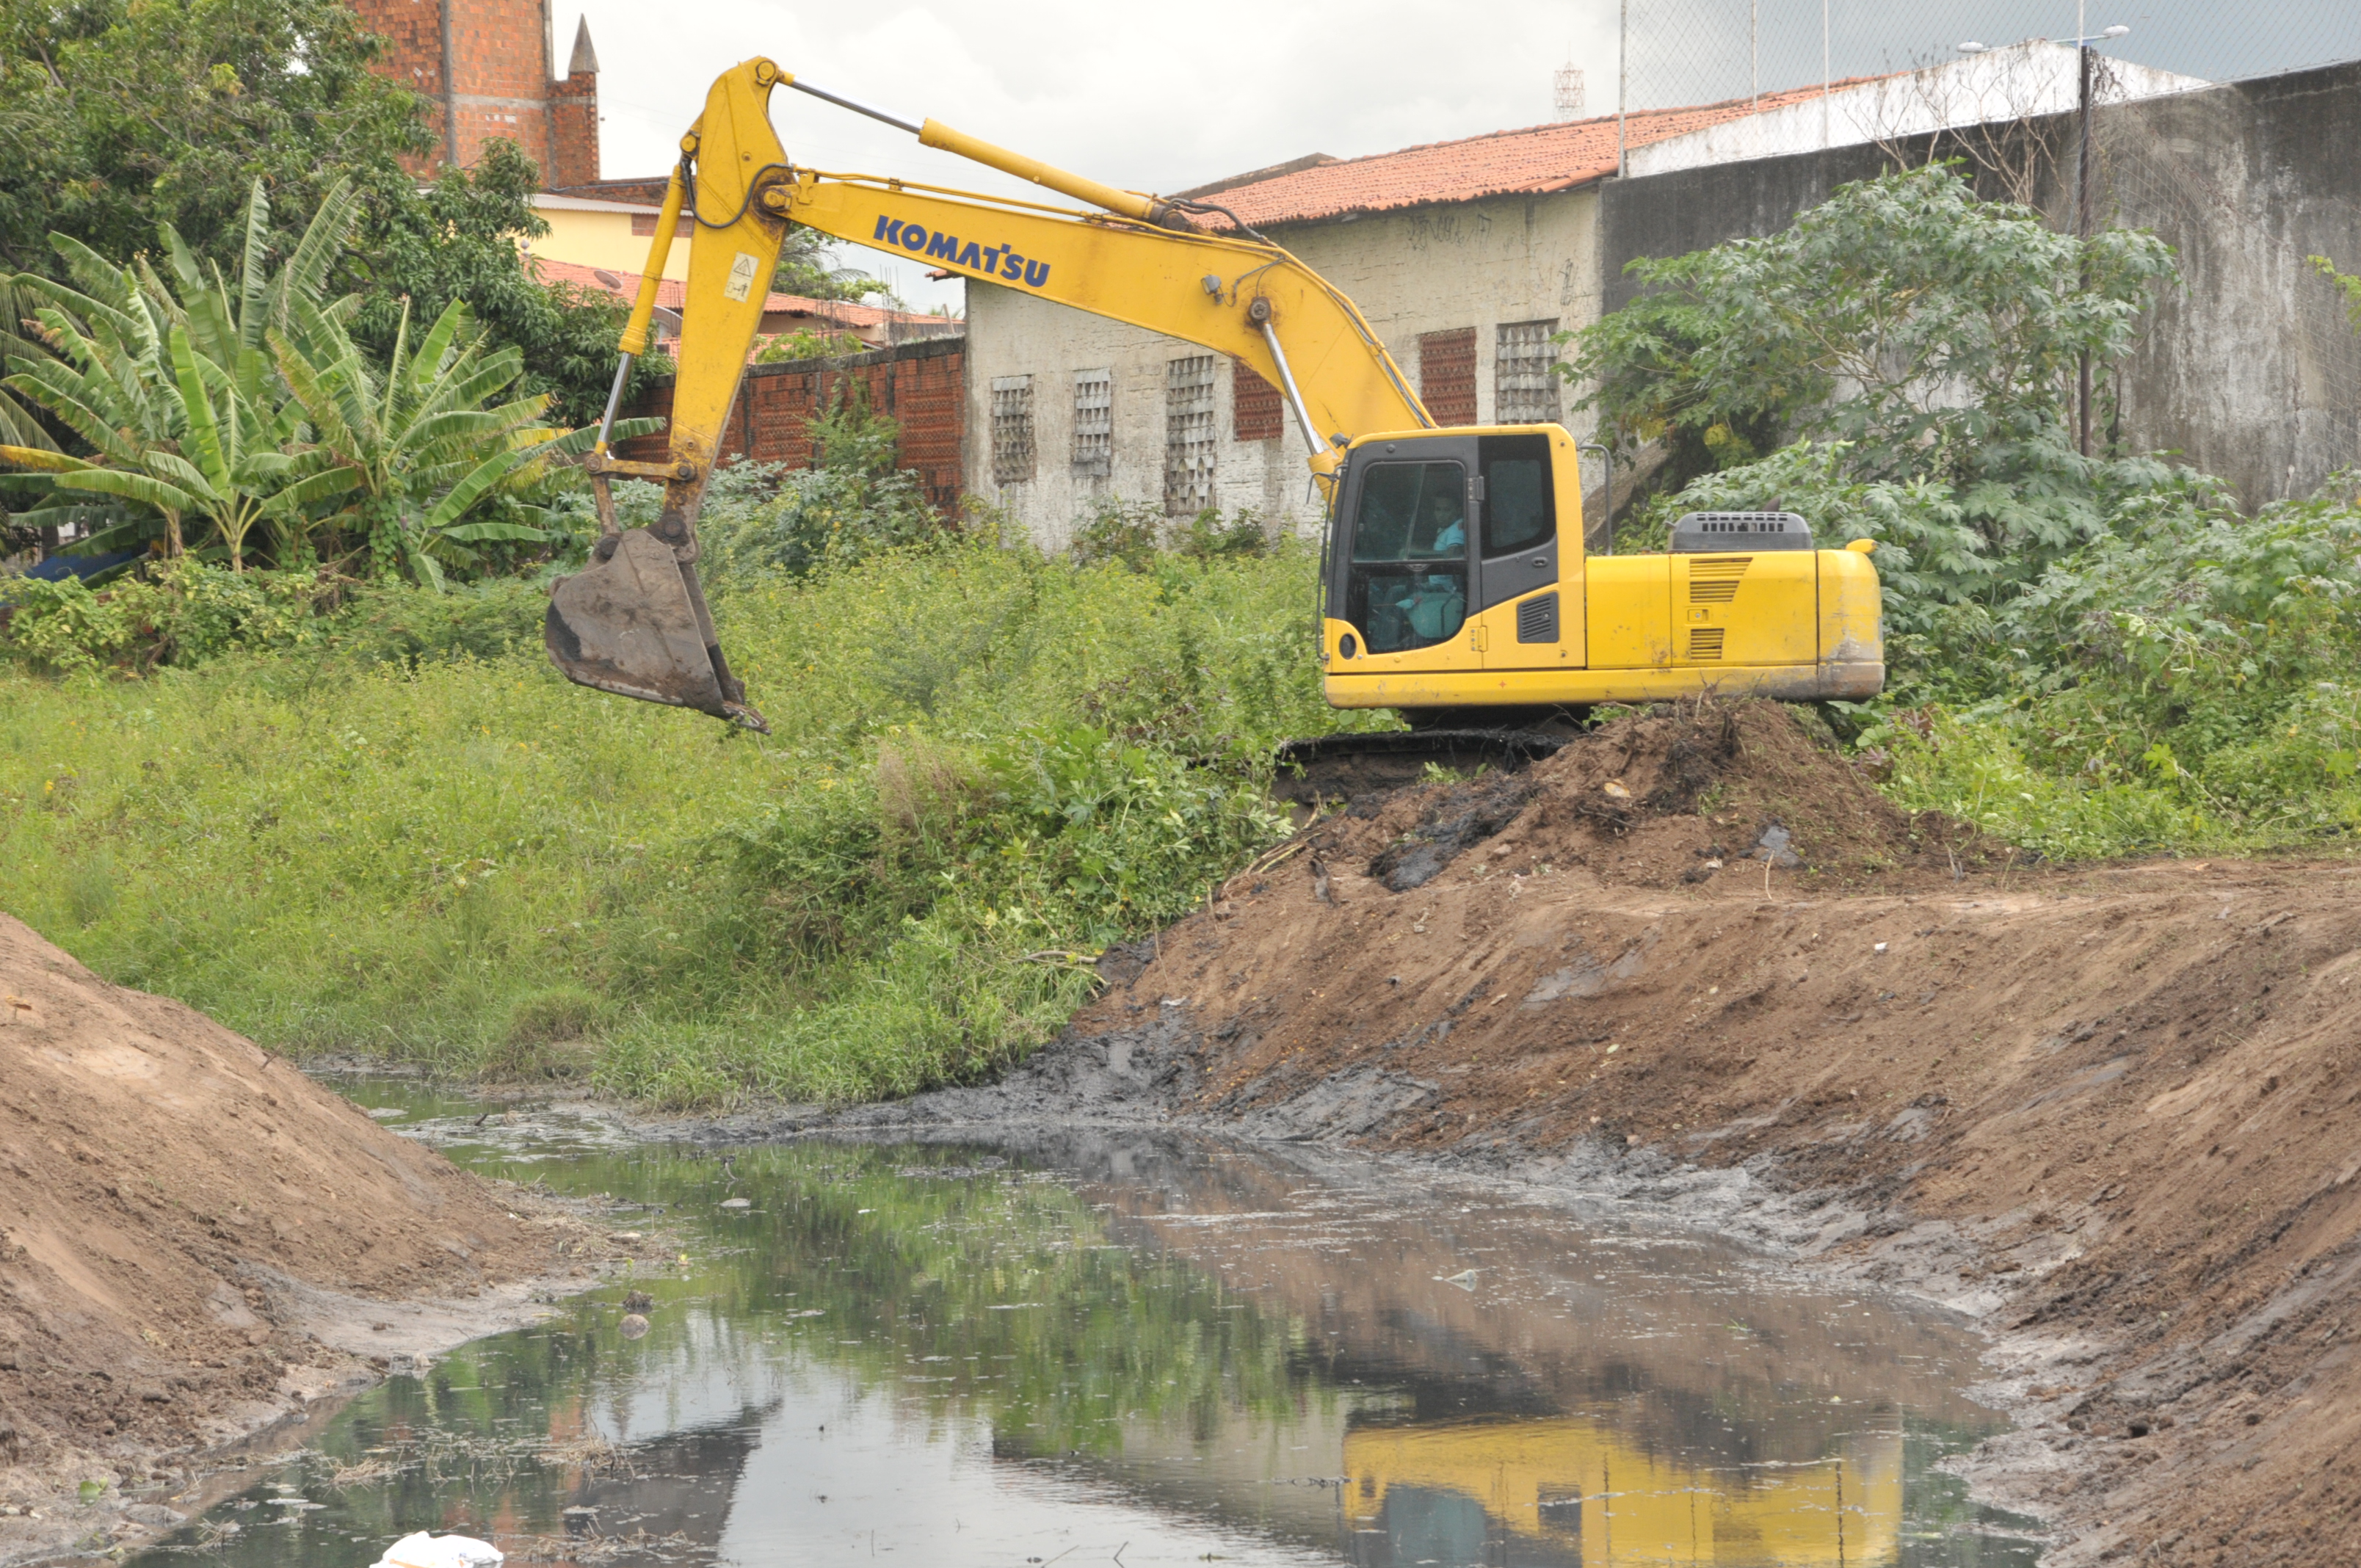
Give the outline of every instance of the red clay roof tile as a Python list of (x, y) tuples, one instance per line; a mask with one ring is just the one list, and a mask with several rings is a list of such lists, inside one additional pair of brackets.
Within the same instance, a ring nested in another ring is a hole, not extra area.
[[(1566, 190), (1610, 175), (1617, 168), (1617, 119), (1610, 115), (1581, 121), (1554, 123), (1330, 162), (1220, 192), (1211, 199), (1253, 225), (1312, 221), (1502, 195), (1539, 193)], [(1638, 147), (1817, 96), (1823, 89), (1809, 87), (1704, 105), (1630, 113), (1625, 119), (1624, 146)]]

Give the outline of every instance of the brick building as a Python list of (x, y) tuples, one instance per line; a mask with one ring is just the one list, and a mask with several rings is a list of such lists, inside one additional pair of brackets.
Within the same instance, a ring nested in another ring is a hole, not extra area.
[(378, 69), (430, 100), (429, 120), (438, 144), (421, 162), (421, 173), (445, 162), (472, 165), (489, 139), (511, 139), (541, 167), (544, 187), (556, 190), (599, 181), (597, 63), (586, 17), (578, 22), (565, 78), (553, 77), (554, 42), (551, 0), (353, 0), (364, 25), (388, 41)]
[[(871, 410), (895, 417), (900, 427), (899, 465), (917, 473), (929, 502), (947, 510), (956, 508), (964, 491), (962, 458), (967, 378), (965, 340), (958, 335), (920, 340), (832, 359), (750, 366), (719, 441), (719, 458), (811, 466), (813, 455), (807, 422), (840, 398), (864, 397)], [(662, 461), (667, 453), (667, 436), (657, 434), (619, 444), (620, 454), (633, 460)], [(629, 411), (634, 415), (667, 415), (671, 407), (673, 386), (664, 381)]]

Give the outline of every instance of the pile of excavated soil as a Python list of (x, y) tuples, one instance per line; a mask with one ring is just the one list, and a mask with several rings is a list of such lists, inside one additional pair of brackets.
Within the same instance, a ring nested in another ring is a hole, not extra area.
[(1764, 704), (1646, 717), (1604, 728), (1522, 774), (1399, 791), (1311, 826), (1200, 913), (1108, 967), (1112, 988), (1005, 1084), (855, 1116), (854, 1123), (1084, 1114), (1170, 1116), (1272, 1136), (1506, 1163), (1642, 1192), (1690, 1192), (1717, 1167), (1737, 1189), (1806, 1193), (1798, 1245), (1861, 1276), (1945, 1299), (1996, 1330), (2023, 1425), (1981, 1462), (1984, 1485), (2059, 1527), (2053, 1562), (2354, 1564), (2361, 1551), (2361, 884), (2349, 863), (2034, 867), (1953, 823), (1898, 813), (1786, 710)]
[(1947, 817), (1902, 813), (1786, 709), (1768, 703), (1666, 707), (1616, 721), (1521, 773), (1490, 773), (1450, 787), (1401, 789), (1363, 798), (1300, 840), (1324, 862), (1351, 864), (1398, 894), (1430, 884), (1448, 870), (1462, 874), (1570, 872), (1598, 883), (1649, 888), (1739, 883), (1749, 870), (1759, 891), (1764, 869), (1798, 873), (1806, 890), (1902, 884), (1914, 872), (1953, 872), (2008, 860), (2008, 850)]
[(342, 1097), (184, 1005), (105, 983), (17, 922), (0, 915), (0, 1556), (40, 1542), (39, 1504), (56, 1489), (95, 1478), (119, 1486), (174, 1473), (173, 1459), (288, 1415), (310, 1398), (369, 1375), (368, 1360), (483, 1331), (452, 1298), (521, 1302), (522, 1281), (604, 1253), (605, 1235), (385, 1130)]

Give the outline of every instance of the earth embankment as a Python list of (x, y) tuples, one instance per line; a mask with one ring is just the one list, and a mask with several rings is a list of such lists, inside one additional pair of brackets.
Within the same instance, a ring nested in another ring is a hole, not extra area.
[[(463, 1172), (437, 1153), (387, 1132), (341, 1096), (182, 1004), (104, 982), (16, 920), (0, 915), (0, 1560), (71, 1541), (110, 1548), (129, 1524), (168, 1524), (178, 1509), (136, 1499), (143, 1487), (168, 1496), (191, 1478), (191, 1456), (231, 1438), (299, 1415), (310, 1400), (364, 1381), (397, 1356), (434, 1351), (530, 1313), (531, 1281), (583, 1273), (611, 1249), (607, 1235), (521, 1191)], [(96, 1489), (102, 1507), (75, 1502), (75, 1489)]]
[(2361, 1552), (2361, 887), (2349, 862), (2037, 866), (1945, 819), (1903, 815), (1785, 709), (1745, 705), (1622, 720), (1521, 774), (1398, 791), (1319, 821), (1229, 884), (1205, 911), (1107, 964), (1111, 986), (1059, 1042), (1006, 1081), (836, 1119), (873, 1125), (1038, 1115), (1170, 1116), (1278, 1138), (1331, 1140), (1672, 1199), (1857, 1275), (1940, 1299), (1990, 1325), (2020, 1429), (1977, 1461), (1987, 1492), (2047, 1517), (2059, 1530), (2052, 1561), (2352, 1564)]

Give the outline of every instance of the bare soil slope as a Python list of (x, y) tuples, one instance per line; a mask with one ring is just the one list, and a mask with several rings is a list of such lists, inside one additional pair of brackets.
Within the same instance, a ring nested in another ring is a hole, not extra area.
[(2351, 864), (2176, 863), (2100, 870), (2032, 867), (1949, 821), (1898, 813), (1784, 708), (1758, 704), (1619, 722), (1519, 776), (1398, 792), (1313, 826), (1162, 938), (1071, 1030), (1065, 1050), (1137, 1075), (1180, 1017), (1186, 1041), (1155, 1069), (1186, 1113), (1272, 1136), (1344, 1138), (1397, 1150), (1559, 1154), (1570, 1160), (1741, 1165), (1789, 1189), (1834, 1189), (1872, 1223), (1836, 1226), (1817, 1244), (1867, 1273), (1932, 1291), (2019, 1333), (2032, 1433), (2010, 1472), (2017, 1498), (2064, 1527), (2059, 1564), (2149, 1552), (2170, 1563), (2353, 1564), (2361, 1554), (2361, 891)]
[[(18, 922), (0, 915), (0, 1501), (31, 1502), (47, 1487), (99, 1475), (136, 1480), (161, 1455), (214, 1442), (274, 1418), (349, 1376), (356, 1365), (319, 1320), (333, 1295), (383, 1299), (474, 1295), (493, 1282), (522, 1278), (589, 1250), (588, 1229), (382, 1129), (345, 1099), (184, 1005), (104, 983)], [(0, 1555), (29, 1527), (0, 1520)]]

